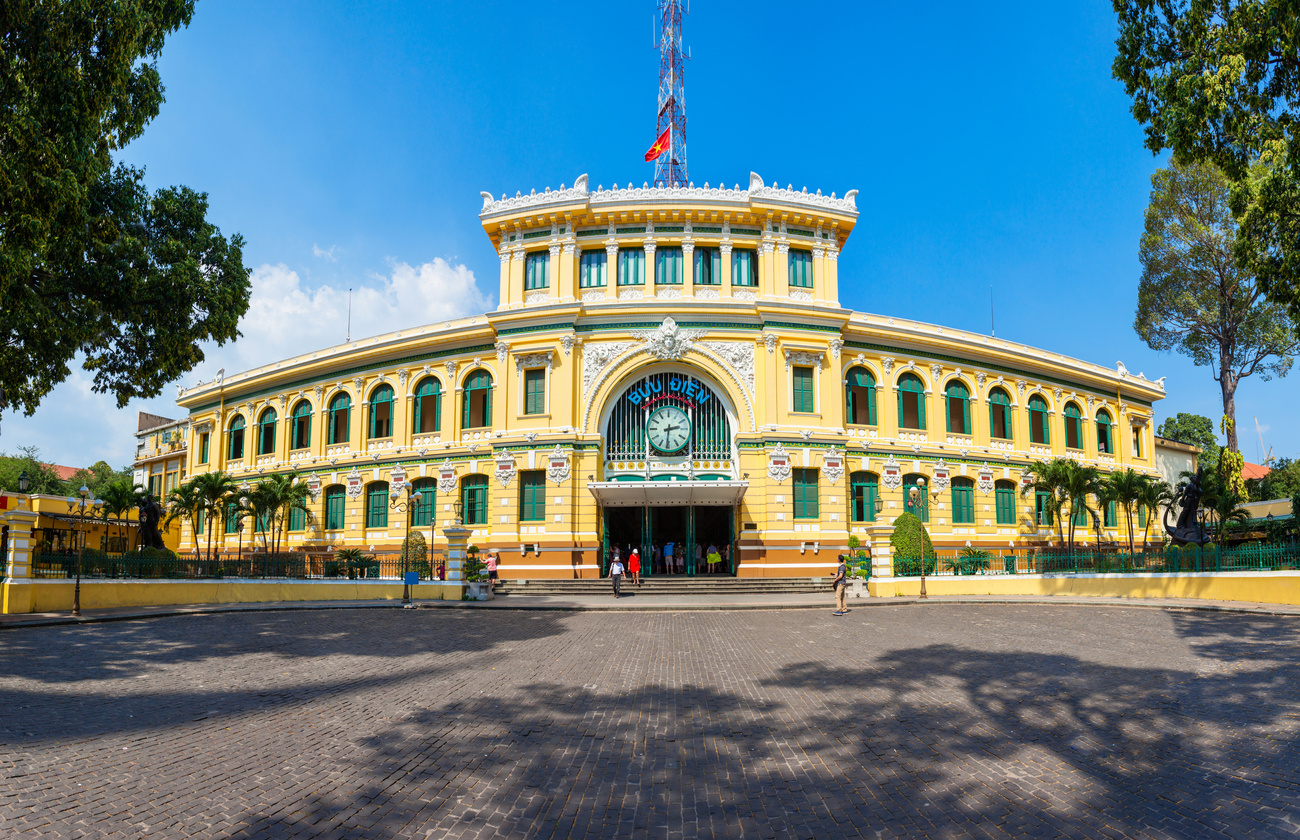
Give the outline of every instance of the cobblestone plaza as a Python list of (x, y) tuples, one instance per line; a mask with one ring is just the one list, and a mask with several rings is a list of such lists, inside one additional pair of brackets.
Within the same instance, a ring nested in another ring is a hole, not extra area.
[(809, 610), (652, 613), (384, 609), (228, 614), (0, 631), (0, 833), (9, 838), (63, 837), (592, 837), (1281, 837), (1299, 835), (1300, 621), (1285, 617), (1112, 607), (927, 605), (859, 607), (842, 619)]

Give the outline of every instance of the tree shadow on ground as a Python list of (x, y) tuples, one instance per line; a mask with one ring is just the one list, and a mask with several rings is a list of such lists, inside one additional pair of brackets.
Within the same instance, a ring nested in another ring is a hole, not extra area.
[[(791, 664), (760, 680), (719, 673), (735, 690), (649, 682), (620, 691), (545, 682), (528, 685), (519, 697), (485, 697), (431, 705), (362, 742), (364, 760), (352, 766), (353, 793), (307, 797), (291, 816), (280, 809), (249, 818), (233, 837), (289, 837), (309, 831), (318, 837), (816, 837), (1282, 837), (1300, 834), (1299, 704), (1292, 686), (1300, 675), (1293, 646), (1245, 669), (1196, 674), (1181, 670), (1101, 664), (1070, 655), (982, 651), (961, 645), (935, 644), (884, 653), (867, 667)], [(1177, 617), (1179, 632), (1212, 655), (1232, 658), (1242, 642), (1196, 617)], [(1261, 637), (1293, 630), (1262, 623), (1245, 632)]]

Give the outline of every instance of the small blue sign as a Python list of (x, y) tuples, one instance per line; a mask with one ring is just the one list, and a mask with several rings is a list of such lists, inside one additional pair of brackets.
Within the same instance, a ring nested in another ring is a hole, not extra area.
[(419, 582), (419, 572), (406, 572), (404, 576), (404, 582), (408, 585), (417, 585)]

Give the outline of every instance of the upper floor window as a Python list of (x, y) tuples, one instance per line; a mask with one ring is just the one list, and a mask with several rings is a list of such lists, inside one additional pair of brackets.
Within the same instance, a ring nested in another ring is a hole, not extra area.
[(971, 478), (955, 477), (951, 479), (952, 502), (952, 523), (957, 524), (973, 524), (975, 520), (974, 493), (974, 482)]
[(1133, 456), (1139, 458), (1143, 457), (1142, 450), (1142, 428), (1135, 425), (1132, 429), (1132, 452)]
[(524, 370), (524, 415), (545, 414), (545, 395), (546, 373), (544, 368)]
[(1068, 402), (1064, 409), (1065, 446), (1069, 449), (1083, 449), (1082, 422), (1078, 406), (1072, 402)]
[(696, 248), (694, 252), (693, 283), (697, 285), (721, 285), (721, 255), (719, 250), (714, 248)]
[(947, 431), (956, 434), (971, 435), (971, 428), (969, 404), (969, 393), (964, 384), (958, 381), (953, 381), (945, 388), (945, 396), (947, 420)]
[(742, 287), (754, 287), (758, 285), (757, 278), (758, 261), (755, 251), (751, 249), (733, 249), (732, 254), (732, 285)]
[(990, 430), (990, 437), (998, 439), (1009, 440), (1013, 438), (1012, 423), (1010, 408), (1010, 399), (1004, 389), (994, 387), (989, 394)]
[(490, 426), (492, 422), (491, 412), (492, 404), (491, 394), (492, 388), (492, 376), (487, 370), (479, 369), (469, 375), (463, 390), (462, 428), (477, 428)]
[(846, 413), (846, 422), (855, 425), (877, 425), (875, 383), (872, 373), (864, 367), (859, 366), (849, 369), (845, 379)]
[(998, 480), (995, 484), (995, 496), (996, 520), (998, 525), (1014, 525), (1016, 521), (1016, 488), (1014, 482), (1007, 480)]
[(488, 485), (486, 475), (467, 475), (462, 480), (461, 490), (462, 498), (462, 508), (465, 525), (483, 525), (487, 523), (487, 508), (488, 502), (487, 493)]
[(790, 249), (788, 253), (788, 266), (789, 286), (796, 288), (813, 288), (812, 256), (810, 250)]
[(581, 253), (580, 264), (580, 287), (584, 288), (599, 287), (605, 287), (606, 281), (607, 253), (602, 250), (586, 250)]
[(381, 385), (372, 392), (370, 400), (369, 415), (369, 435), (371, 439), (392, 437), (393, 431), (393, 389), (387, 385)]
[(388, 527), (389, 493), (389, 483), (382, 480), (368, 484), (366, 490), (366, 499), (365, 528), (384, 528)]
[(273, 455), (275, 451), (275, 437), (277, 417), (275, 410), (268, 408), (261, 414), (258, 425), (258, 440), (257, 455)]
[(1034, 444), (1050, 445), (1050, 435), (1048, 417), (1048, 407), (1044, 399), (1036, 394), (1029, 398), (1028, 407), (1030, 426), (1030, 442)]
[(291, 415), (290, 440), (290, 449), (295, 450), (311, 447), (311, 431), (312, 407), (308, 401), (302, 400), (295, 405)]
[(794, 515), (795, 519), (815, 519), (819, 517), (818, 500), (818, 481), (819, 471), (815, 469), (793, 469)]
[(335, 444), (345, 443), (349, 441), (349, 432), (350, 396), (345, 393), (340, 393), (331, 400), (328, 411), (328, 444)]
[(876, 518), (875, 504), (879, 494), (879, 480), (876, 474), (868, 472), (853, 472), (850, 476), (850, 517), (852, 522), (874, 522)]
[(342, 530), (345, 525), (345, 507), (346, 501), (345, 488), (340, 485), (334, 485), (327, 488), (325, 492), (325, 530)]
[(1099, 410), (1096, 415), (1097, 441), (1098, 452), (1105, 454), (1113, 454), (1113, 448), (1111, 438), (1111, 419), (1109, 414), (1104, 410)]
[(618, 271), (617, 284), (621, 286), (632, 285), (645, 285), (645, 253), (643, 248), (637, 247), (620, 248), (618, 254)]
[(243, 416), (238, 416), (232, 421), (228, 435), (228, 460), (238, 460), (243, 458), (244, 454), (244, 438), (245, 422)]
[(549, 252), (532, 252), (525, 255), (525, 290), (542, 289), (549, 287), (548, 277)]
[(524, 521), (543, 521), (545, 517), (545, 470), (527, 470), (520, 472), (520, 509), (519, 520)]
[(792, 376), (793, 392), (792, 411), (803, 413), (813, 413), (815, 409), (814, 368), (805, 366), (794, 366)]
[(925, 387), (919, 377), (910, 373), (904, 373), (899, 377), (897, 390), (898, 400), (898, 412), (899, 428), (921, 430), (926, 429), (925, 403)]
[(655, 285), (679, 285), (683, 283), (683, 255), (681, 247), (669, 246), (657, 248), (655, 255)]
[(427, 377), (420, 382), (415, 391), (414, 422), (414, 434), (424, 434), (439, 431), (441, 418), (441, 402), (442, 390), (440, 381), (434, 377)]
[(198, 434), (198, 464), (207, 464), (209, 460), (209, 448), (210, 434), (206, 432)]

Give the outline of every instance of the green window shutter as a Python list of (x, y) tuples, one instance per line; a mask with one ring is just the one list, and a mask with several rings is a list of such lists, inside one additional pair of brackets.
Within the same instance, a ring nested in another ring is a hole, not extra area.
[(545, 369), (529, 369), (524, 372), (525, 378), (525, 415), (541, 414), (545, 412)]
[(384, 482), (375, 482), (367, 488), (366, 528), (383, 528), (388, 526), (388, 484)]
[(545, 517), (545, 472), (540, 470), (521, 471), (520, 494), (520, 521), (543, 521)]
[(973, 429), (970, 414), (970, 402), (969, 398), (964, 396), (962, 402), (963, 426), (965, 434), (969, 435), (973, 434)]
[(1117, 523), (1117, 505), (1116, 501), (1112, 500), (1107, 503), (1105, 510), (1105, 516), (1104, 523), (1105, 527), (1116, 527)]
[(918, 408), (918, 427), (921, 431), (927, 429), (926, 410), (926, 396), (923, 390), (917, 393), (916, 397)]
[(294, 508), (290, 510), (289, 519), (288, 530), (293, 531), (303, 531), (306, 527), (306, 511), (301, 508)]
[(797, 469), (794, 475), (794, 512), (795, 518), (818, 518), (818, 471), (814, 469)]
[(1147, 510), (1145, 506), (1139, 504), (1138, 511), (1138, 527), (1145, 529), (1147, 524)]
[(953, 416), (952, 399), (950, 395), (945, 394), (944, 401), (946, 405), (945, 417), (946, 421), (946, 431), (950, 434), (954, 432), (953, 423), (952, 424)]
[(1015, 502), (1015, 493), (1014, 488), (1003, 483), (999, 482), (995, 489), (997, 525), (1015, 524), (1016, 519)]
[(1082, 526), (1085, 527), (1089, 526), (1090, 522), (1089, 512), (1086, 506), (1079, 506), (1074, 512), (1074, 523), (1076, 527)]
[(549, 263), (549, 252), (534, 252), (526, 255), (525, 276), (525, 290), (548, 288), (549, 284), (547, 274)]
[(481, 525), (486, 523), (487, 481), (486, 476), (467, 476), (462, 483), (462, 500), (464, 520), (466, 525)]
[(973, 485), (960, 484), (955, 479), (952, 488), (953, 520), (954, 524), (969, 524), (974, 523), (974, 494)]
[(793, 382), (794, 390), (793, 411), (803, 413), (812, 413), (815, 409), (813, 369), (809, 367), (795, 366), (793, 370)]
[(195, 523), (195, 535), (201, 534), (206, 531), (206, 511), (201, 509), (197, 511), (197, 515)]
[(199, 463), (205, 464), (208, 463), (209, 457), (209, 443), (210, 439), (208, 433), (203, 433), (200, 437), (200, 459)]
[(593, 250), (582, 251), (580, 266), (580, 285), (585, 288), (606, 286), (605, 276), (607, 257), (605, 251)]

